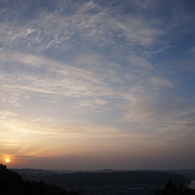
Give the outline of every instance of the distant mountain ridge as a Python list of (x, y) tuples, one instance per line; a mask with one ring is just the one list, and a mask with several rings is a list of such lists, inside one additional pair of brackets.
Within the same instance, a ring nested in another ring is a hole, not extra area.
[(195, 180), (195, 169), (180, 169), (176, 170), (173, 170), (173, 172), (183, 175), (186, 177), (190, 180)]
[(41, 180), (46, 183), (54, 183), (54, 184), (62, 187), (73, 186), (77, 186), (81, 184), (81, 183), (85, 186), (106, 186), (119, 185), (123, 186), (134, 185), (138, 184), (141, 185), (155, 185), (162, 186), (170, 180), (176, 183), (188, 184), (191, 181), (183, 175), (170, 171), (164, 171), (142, 170), (129, 171), (127, 170), (112, 170), (108, 169), (96, 171), (69, 171), (68, 173), (65, 171), (55, 171), (27, 169), (14, 169), (14, 171), (21, 175), (25, 179), (36, 181), (40, 181)]

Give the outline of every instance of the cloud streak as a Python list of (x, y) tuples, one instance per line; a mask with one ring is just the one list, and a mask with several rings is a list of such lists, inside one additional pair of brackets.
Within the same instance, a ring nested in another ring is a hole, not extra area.
[[(191, 43), (194, 35), (193, 21), (194, 15), (188, 4), (181, 0), (175, 6), (175, 2), (139, 1), (80, 1), (76, 2), (66, 1), (48, 1), (38, 2), (21, 0), (17, 3), (6, 1), (0, 2), (0, 12), (2, 16), (0, 22), (0, 97), (0, 120), (1, 144), (4, 152), (8, 151), (17, 159), (21, 158), (24, 163), (29, 163), (29, 159), (38, 164), (41, 155), (44, 160), (53, 156), (71, 159), (83, 159), (81, 155), (95, 158), (94, 153), (100, 158), (99, 162), (107, 164), (113, 160), (117, 161), (113, 167), (123, 166), (127, 168), (130, 161), (134, 157), (134, 166), (148, 155), (153, 159), (156, 155), (162, 160), (168, 156), (176, 155), (175, 159), (179, 159), (183, 156), (188, 156), (188, 151), (192, 151), (194, 140), (194, 78), (193, 57), (194, 47)], [(148, 161), (145, 163), (150, 167), (153, 163)], [(103, 160), (110, 152), (110, 158)], [(124, 163), (126, 157), (128, 163)], [(176, 161), (172, 159), (171, 163)]]

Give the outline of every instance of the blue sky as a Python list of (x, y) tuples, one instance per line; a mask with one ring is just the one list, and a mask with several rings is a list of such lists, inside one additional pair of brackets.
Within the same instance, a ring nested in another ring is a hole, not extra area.
[(27, 168), (25, 167), (52, 169), (100, 169), (104, 168), (121, 169), (159, 169), (182, 168), (194, 168), (195, 160), (194, 156), (195, 140), (194, 132), (195, 116), (195, 69), (194, 64), (195, 44), (195, 23), (194, 16), (195, 2), (188, 0), (167, 1), (153, 0), (113, 0), (109, 1), (95, 0), (84, 0), (74, 1), (66, 0), (46, 1), (20, 0), (16, 1), (0, 0), (0, 96), (0, 152), (3, 160), (8, 156), (11, 160), (9, 167)]

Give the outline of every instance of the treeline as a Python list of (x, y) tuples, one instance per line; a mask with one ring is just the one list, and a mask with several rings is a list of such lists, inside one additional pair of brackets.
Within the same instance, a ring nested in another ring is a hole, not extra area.
[(0, 164), (0, 195), (79, 195), (80, 193), (81, 192), (77, 189), (78, 190), (73, 190), (67, 191), (55, 185), (51, 184), (45, 184), (45, 183), (41, 181), (37, 182), (31, 181), (31, 182), (27, 180), (25, 181), (23, 181), (22, 177), (16, 173), (8, 169), (7, 169), (5, 165)]
[(173, 183), (171, 180), (166, 184), (164, 189), (156, 190), (154, 194), (155, 195), (195, 195), (195, 189), (192, 189), (186, 188), (183, 184), (179, 183), (177, 184)]
[(46, 183), (53, 183), (59, 186), (61, 186), (65, 188), (71, 186), (77, 186), (81, 185), (84, 187), (93, 187), (116, 186), (121, 186), (140, 185), (144, 184), (147, 185), (151, 185), (164, 186), (164, 184), (168, 182), (167, 181), (171, 180), (176, 183), (183, 183), (184, 185), (189, 183), (189, 180), (185, 177), (181, 175), (174, 173), (169, 172), (149, 171), (139, 171), (117, 172), (84, 172), (70, 173), (66, 173), (42, 172), (42, 170), (39, 174), (35, 169), (35, 173), (34, 175), (32, 170), (30, 174), (28, 171), (25, 175), (25, 172), (22, 172), (22, 176), (29, 180), (39, 181), (41, 180), (45, 182)]

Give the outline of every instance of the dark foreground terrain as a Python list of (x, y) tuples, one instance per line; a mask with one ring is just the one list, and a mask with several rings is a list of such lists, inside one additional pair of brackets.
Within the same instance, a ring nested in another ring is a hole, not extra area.
[(1, 164), (0, 167), (0, 195), (71, 195), (69, 194), (74, 195), (81, 194), (79, 193), (81, 192), (72, 190), (68, 191), (57, 186), (53, 184), (47, 184), (41, 181), (38, 182), (34, 181), (27, 181), (29, 180), (24, 181), (20, 175), (6, 168), (6, 166)]
[(0, 165), (0, 195), (70, 195), (68, 194), (76, 195), (195, 195), (195, 190), (187, 188), (187, 184), (189, 183), (189, 179), (182, 175), (175, 173), (171, 172), (149, 171), (110, 171), (88, 172), (70, 172), (72, 173), (45, 171), (41, 170), (25, 169), (17, 169), (11, 170), (7, 169), (5, 165)]

